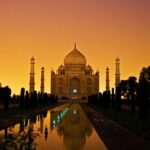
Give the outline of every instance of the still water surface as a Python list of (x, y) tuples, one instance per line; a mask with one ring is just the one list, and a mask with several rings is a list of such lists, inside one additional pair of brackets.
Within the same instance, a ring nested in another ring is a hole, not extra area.
[(31, 118), (25, 118), (19, 123), (6, 129), (0, 131), (0, 149), (4, 149), (4, 148), (12, 150), (35, 150), (33, 149), (40, 150), (107, 150), (107, 149), (103, 142), (99, 137), (94, 128), (88, 119), (86, 115), (79, 104), (65, 104), (60, 106), (59, 106), (47, 112), (43, 112), (43, 113)]

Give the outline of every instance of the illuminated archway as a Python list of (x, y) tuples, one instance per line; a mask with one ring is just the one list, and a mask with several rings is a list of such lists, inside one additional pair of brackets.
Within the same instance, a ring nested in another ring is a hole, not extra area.
[(71, 79), (69, 85), (69, 90), (70, 94), (73, 99), (78, 99), (78, 97), (80, 93), (80, 79), (79, 79), (76, 77), (75, 77)]

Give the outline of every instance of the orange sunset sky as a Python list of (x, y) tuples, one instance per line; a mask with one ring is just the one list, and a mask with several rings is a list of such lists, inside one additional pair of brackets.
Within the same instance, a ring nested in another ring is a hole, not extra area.
[(29, 87), (30, 59), (33, 54), (36, 62), (35, 67), (35, 80), (36, 84), (35, 86), (36, 90), (40, 91), (40, 77), (41, 67), (45, 66), (45, 91), (49, 93), (50, 91), (50, 74), (51, 68), (57, 69), (58, 66), (63, 62), (65, 55), (73, 49), (75, 41), (77, 44), (77, 49), (83, 53), (87, 59), (87, 63), (91, 65), (95, 71), (99, 67), (100, 75), (100, 91), (105, 90), (105, 73), (107, 65), (110, 69), (110, 86), (114, 88), (115, 80), (115, 59), (118, 55), (121, 61), (121, 79), (127, 79), (130, 75), (139, 77), (139, 73), (142, 67), (150, 65), (150, 0), (0, 0), (0, 81), (3, 86), (9, 85), (13, 93), (19, 94), (21, 87), (25, 87), (28, 91)]

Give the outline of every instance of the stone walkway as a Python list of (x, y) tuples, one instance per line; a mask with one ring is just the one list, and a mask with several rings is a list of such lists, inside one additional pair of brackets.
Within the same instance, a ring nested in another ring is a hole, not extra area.
[(92, 108), (85, 104), (81, 104), (82, 107), (85, 112), (95, 128), (100, 137), (103, 141), (109, 150), (150, 150), (150, 142), (147, 141), (143, 139), (143, 138), (136, 135), (120, 125), (109, 119)]

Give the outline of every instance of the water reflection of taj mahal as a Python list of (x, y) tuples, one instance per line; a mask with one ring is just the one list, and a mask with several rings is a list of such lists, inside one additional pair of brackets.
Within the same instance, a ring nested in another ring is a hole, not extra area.
[(59, 136), (63, 137), (63, 141), (65, 145), (66, 146), (70, 149), (75, 150), (77, 150), (84, 146), (86, 142), (87, 137), (89, 137), (92, 133), (92, 126), (86, 115), (81, 108), (79, 104), (72, 104), (62, 111), (52, 110), (51, 113), (51, 130), (52, 130), (57, 127), (57, 132)]
[(98, 70), (95, 74), (91, 66), (86, 64), (86, 59), (84, 55), (79, 51), (77, 50), (76, 45), (75, 45), (73, 50), (67, 55), (66, 56), (64, 60), (64, 65), (60, 65), (56, 73), (52, 70), (51, 73), (51, 93), (58, 96), (59, 99), (67, 98), (70, 99), (86, 99), (88, 95), (94, 94), (98, 94), (99, 90), (99, 72)]

